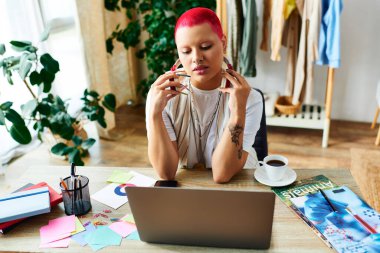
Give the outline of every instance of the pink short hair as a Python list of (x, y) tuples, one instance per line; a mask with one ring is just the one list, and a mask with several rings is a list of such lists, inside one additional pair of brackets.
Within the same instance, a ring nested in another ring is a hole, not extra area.
[(208, 23), (212, 29), (218, 36), (221, 40), (223, 37), (223, 32), (221, 24), (219, 19), (215, 13), (215, 12), (210, 9), (202, 7), (197, 7), (189, 10), (182, 14), (177, 21), (174, 32), (174, 36), (175, 36), (178, 29), (182, 27), (191, 27), (197, 25), (203, 24), (204, 23)]

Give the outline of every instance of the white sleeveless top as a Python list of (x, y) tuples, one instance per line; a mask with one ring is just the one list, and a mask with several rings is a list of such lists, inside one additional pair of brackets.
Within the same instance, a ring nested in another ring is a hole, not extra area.
[[(215, 148), (219, 142), (229, 119), (228, 94), (220, 94), (218, 89), (212, 90), (201, 90), (192, 86), (192, 95), (186, 90), (182, 91), (189, 95), (181, 94), (170, 100), (162, 113), (164, 123), (171, 141), (176, 141), (179, 148), (180, 160), (180, 167), (185, 166), (191, 169), (196, 163), (203, 162), (207, 168), (211, 168), (212, 155)], [(244, 168), (255, 168), (257, 161), (256, 152), (252, 146), (254, 142), (257, 131), (259, 130), (263, 107), (261, 94), (252, 88), (247, 101), (246, 112), (246, 117), (243, 140), (243, 150), (248, 152), (248, 157)], [(146, 115), (149, 115), (149, 110), (151, 101), (150, 97), (150, 93), (148, 93), (146, 104)], [(203, 152), (203, 161), (200, 161), (200, 155), (196, 153), (201, 149)], [(149, 117), (146, 117), (146, 123), (147, 131), (149, 134)], [(200, 131), (193, 131), (195, 126), (197, 130), (200, 126)], [(199, 121), (194, 116), (198, 116)], [(193, 112), (190, 111), (193, 107)]]

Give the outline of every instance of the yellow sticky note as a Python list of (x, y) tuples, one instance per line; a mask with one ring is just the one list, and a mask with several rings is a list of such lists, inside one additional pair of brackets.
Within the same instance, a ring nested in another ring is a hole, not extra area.
[(71, 232), (71, 235), (73, 235), (84, 231), (85, 229), (81, 222), (80, 221), (76, 216), (75, 218), (75, 231)]
[(118, 171), (119, 170), (114, 170), (112, 174), (107, 180), (107, 182), (117, 183), (124, 184), (130, 180), (133, 176), (133, 175), (128, 172)]
[(135, 224), (135, 222), (134, 218), (132, 214), (128, 214), (126, 215), (120, 219), (120, 220), (131, 223)]

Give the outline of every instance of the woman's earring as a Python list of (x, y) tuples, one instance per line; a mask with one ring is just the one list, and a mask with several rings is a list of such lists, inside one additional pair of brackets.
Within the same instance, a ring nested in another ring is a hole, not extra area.
[(173, 66), (172, 65), (171, 71), (175, 71), (181, 63), (180, 60), (181, 59), (177, 59)]

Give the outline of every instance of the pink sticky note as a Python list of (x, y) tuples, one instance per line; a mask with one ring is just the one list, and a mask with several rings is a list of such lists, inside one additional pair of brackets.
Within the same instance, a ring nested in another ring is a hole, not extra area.
[(123, 237), (123, 238), (127, 236), (133, 232), (137, 229), (135, 224), (133, 224), (125, 222), (114, 222), (116, 223), (112, 223), (109, 227), (111, 229)]
[(48, 243), (42, 244), (41, 243), (40, 248), (67, 248), (69, 246), (70, 238), (69, 236), (68, 238), (66, 238), (59, 240)]
[(44, 244), (59, 240), (70, 236), (71, 232), (75, 231), (75, 217), (73, 214), (72, 216), (68, 216), (59, 218), (49, 221), (49, 224), (40, 228), (41, 244)]

